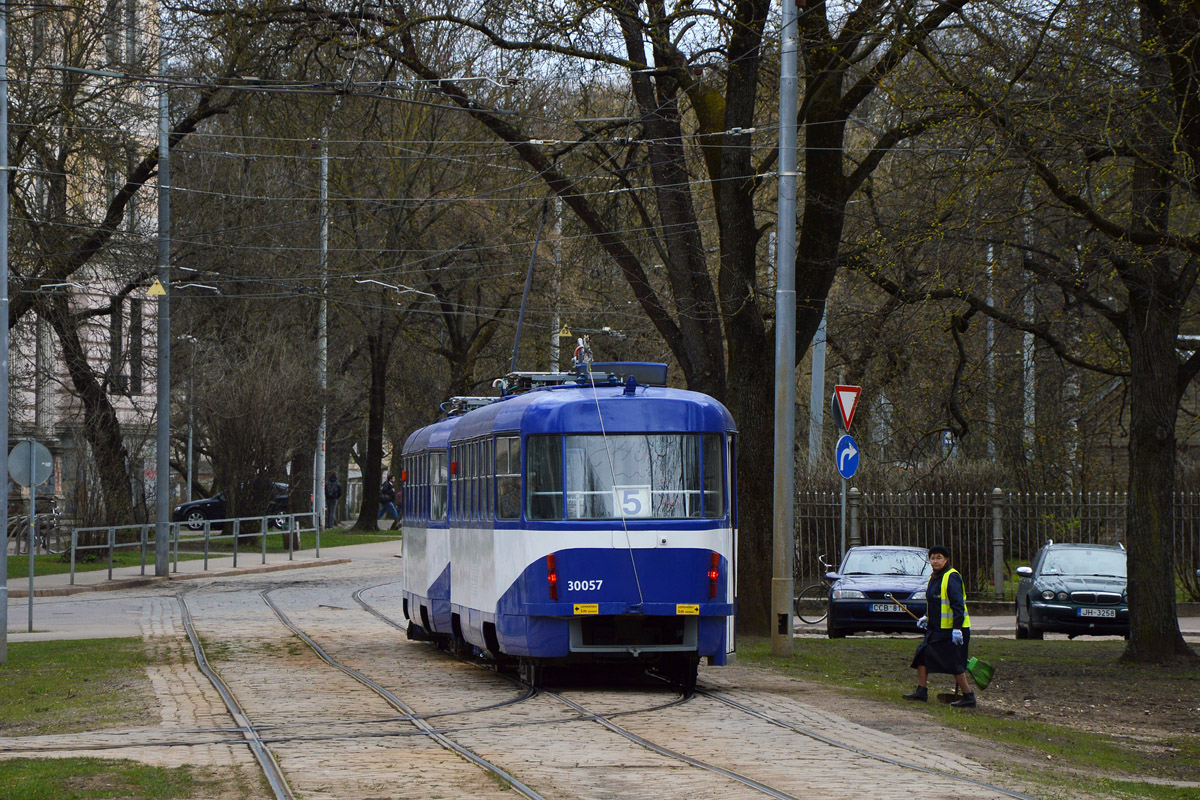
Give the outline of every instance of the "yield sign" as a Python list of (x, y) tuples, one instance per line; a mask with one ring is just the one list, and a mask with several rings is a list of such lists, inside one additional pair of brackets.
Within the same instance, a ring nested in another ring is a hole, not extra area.
[(862, 391), (862, 386), (842, 385), (834, 385), (834, 397), (840, 414), (844, 430), (849, 431), (853, 419), (858, 399)]

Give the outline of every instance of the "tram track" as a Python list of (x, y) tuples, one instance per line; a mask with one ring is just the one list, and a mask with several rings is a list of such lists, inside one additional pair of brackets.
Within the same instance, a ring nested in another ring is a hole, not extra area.
[(291, 620), (270, 597), (271, 588), (258, 593), (283, 624), (312, 649), (314, 653), (326, 663), (354, 679), (380, 696), (390, 705), (405, 715), (406, 719), (439, 744), (504, 782), (513, 789), (531, 800), (547, 800), (542, 795), (497, 765), (459, 744), (429, 725), (424, 716), (417, 713), (392, 692), (360, 672), (336, 660)]
[[(985, 789), (1015, 800), (1037, 800), (1028, 795), (966, 776), (914, 763), (846, 743), (815, 730), (783, 719), (709, 689), (697, 688), (694, 694), (711, 700), (765, 722), (838, 749), (898, 767), (962, 783), (978, 789)], [(692, 757), (647, 739), (612, 722), (610, 718), (638, 712), (621, 712), (597, 713), (556, 692), (540, 689), (539, 693), (565, 704), (583, 717), (603, 726), (612, 732), (651, 751), (700, 769), (715, 773), (779, 800), (798, 800), (797, 796), (758, 781), (751, 777)], [(361, 597), (362, 593), (386, 584), (356, 590), (351, 598), (367, 611), (397, 630), (406, 631), (405, 626), (380, 611)], [(657, 707), (664, 708), (688, 702), (692, 695), (685, 695), (680, 700)], [(517, 680), (509, 676), (503, 676), (511, 680)]]
[(192, 621), (191, 615), (183, 593), (178, 593), (176, 598), (180, 607), (184, 627), (190, 641), (200, 670), (216, 689), (243, 736), (247, 745), (260, 765), (277, 800), (293, 800), (294, 795), (280, 767), (256, 728), (251, 722), (229, 688), (209, 663)]
[[(650, 741), (612, 722), (611, 717), (657, 710), (683, 704), (691, 698), (687, 693), (673, 702), (634, 712), (618, 712), (610, 714), (597, 713), (574, 701), (556, 692), (539, 689), (538, 693), (555, 700), (576, 711), (582, 719), (594, 722), (623, 738), (657, 754), (693, 767), (719, 775), (778, 800), (801, 800), (798, 797), (760, 782), (748, 776), (691, 757)], [(370, 613), (394, 628), (401, 630), (406, 630), (400, 623), (384, 614), (361, 598), (361, 594), (368, 589), (360, 589), (352, 594), (352, 599)], [(509, 676), (503, 676), (510, 680), (517, 680)]]

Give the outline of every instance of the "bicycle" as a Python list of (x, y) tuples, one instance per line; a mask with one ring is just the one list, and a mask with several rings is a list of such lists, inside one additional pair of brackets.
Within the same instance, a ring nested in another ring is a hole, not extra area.
[(795, 598), (793, 606), (795, 615), (807, 624), (817, 624), (824, 621), (827, 617), (829, 612), (829, 590), (831, 582), (825, 575), (833, 568), (826, 560), (825, 555), (819, 555), (818, 560), (822, 568), (822, 578), (821, 582), (804, 587)]
[[(62, 522), (62, 517), (56, 501), (51, 497), (44, 505), (40, 497), (35, 518), (35, 536), (34, 543), (35, 553), (43, 552), (54, 555), (61, 555), (67, 551), (63, 541), (65, 531)], [(18, 514), (8, 517), (8, 540), (13, 543), (17, 555), (28, 554), (29, 539), (28, 534), (30, 521), (28, 514)]]

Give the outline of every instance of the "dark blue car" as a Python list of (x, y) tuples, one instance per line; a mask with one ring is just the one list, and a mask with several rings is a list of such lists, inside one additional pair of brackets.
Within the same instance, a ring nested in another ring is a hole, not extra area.
[(921, 617), (926, 613), (926, 587), (932, 571), (924, 548), (889, 546), (862, 546), (848, 549), (838, 570), (826, 575), (832, 582), (829, 592), (829, 613), (827, 619), (827, 634), (830, 639), (861, 631), (921, 633), (912, 614)]
[(1043, 639), (1045, 632), (1063, 632), (1073, 639), (1079, 635), (1129, 635), (1129, 617), (1127, 587), (1127, 553), (1122, 547), (1090, 544), (1049, 543), (1036, 554), (1031, 566), (1017, 568), (1019, 579), (1015, 603), (1016, 639)]

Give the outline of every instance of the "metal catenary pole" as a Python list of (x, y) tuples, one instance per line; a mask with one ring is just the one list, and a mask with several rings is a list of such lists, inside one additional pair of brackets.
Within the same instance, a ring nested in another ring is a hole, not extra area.
[(793, 564), (794, 542), (795, 339), (796, 331), (795, 260), (797, 161), (798, 70), (798, 24), (795, 0), (783, 0), (780, 84), (780, 107), (777, 263), (774, 431), (773, 560), (771, 604), (771, 648), (774, 655), (790, 656), (793, 652), (792, 614), (794, 591)]
[(0, 664), (7, 663), (8, 595), (7, 578), (8, 522), (8, 493), (7, 488), (8, 466), (9, 403), (9, 308), (8, 279), (9, 275), (8, 250), (9, 221), (8, 172), (8, 109), (7, 52), (7, 3), (0, 3), (0, 473), (6, 480), (5, 490), (0, 497), (0, 535), (3, 539), (3, 545), (0, 549)]
[(33, 633), (33, 611), (36, 533), (36, 456), (33, 439), (28, 440), (29, 448), (29, 519), (28, 542), (28, 625), (27, 632)]
[[(169, 538), (170, 494), (169, 490), (170, 384), (170, 284), (169, 276), (170, 234), (169, 125), (169, 101), (167, 84), (163, 83), (160, 87), (158, 137), (159, 160), (158, 169), (158, 247), (157, 276), (164, 293), (157, 297), (157, 398), (155, 560), (155, 576), (167, 577), (169, 568)], [(165, 78), (167, 71), (167, 60), (165, 43), (160, 52), (160, 71)]]
[(319, 387), (322, 397), (322, 403), (314, 468), (315, 484), (313, 495), (313, 506), (317, 512), (317, 527), (325, 524), (327, 513), (325, 505), (327, 416), (325, 397), (327, 381), (328, 313), (327, 291), (328, 285), (328, 125), (322, 128), (319, 182), (319, 267), (322, 289), (319, 308), (317, 369)]

